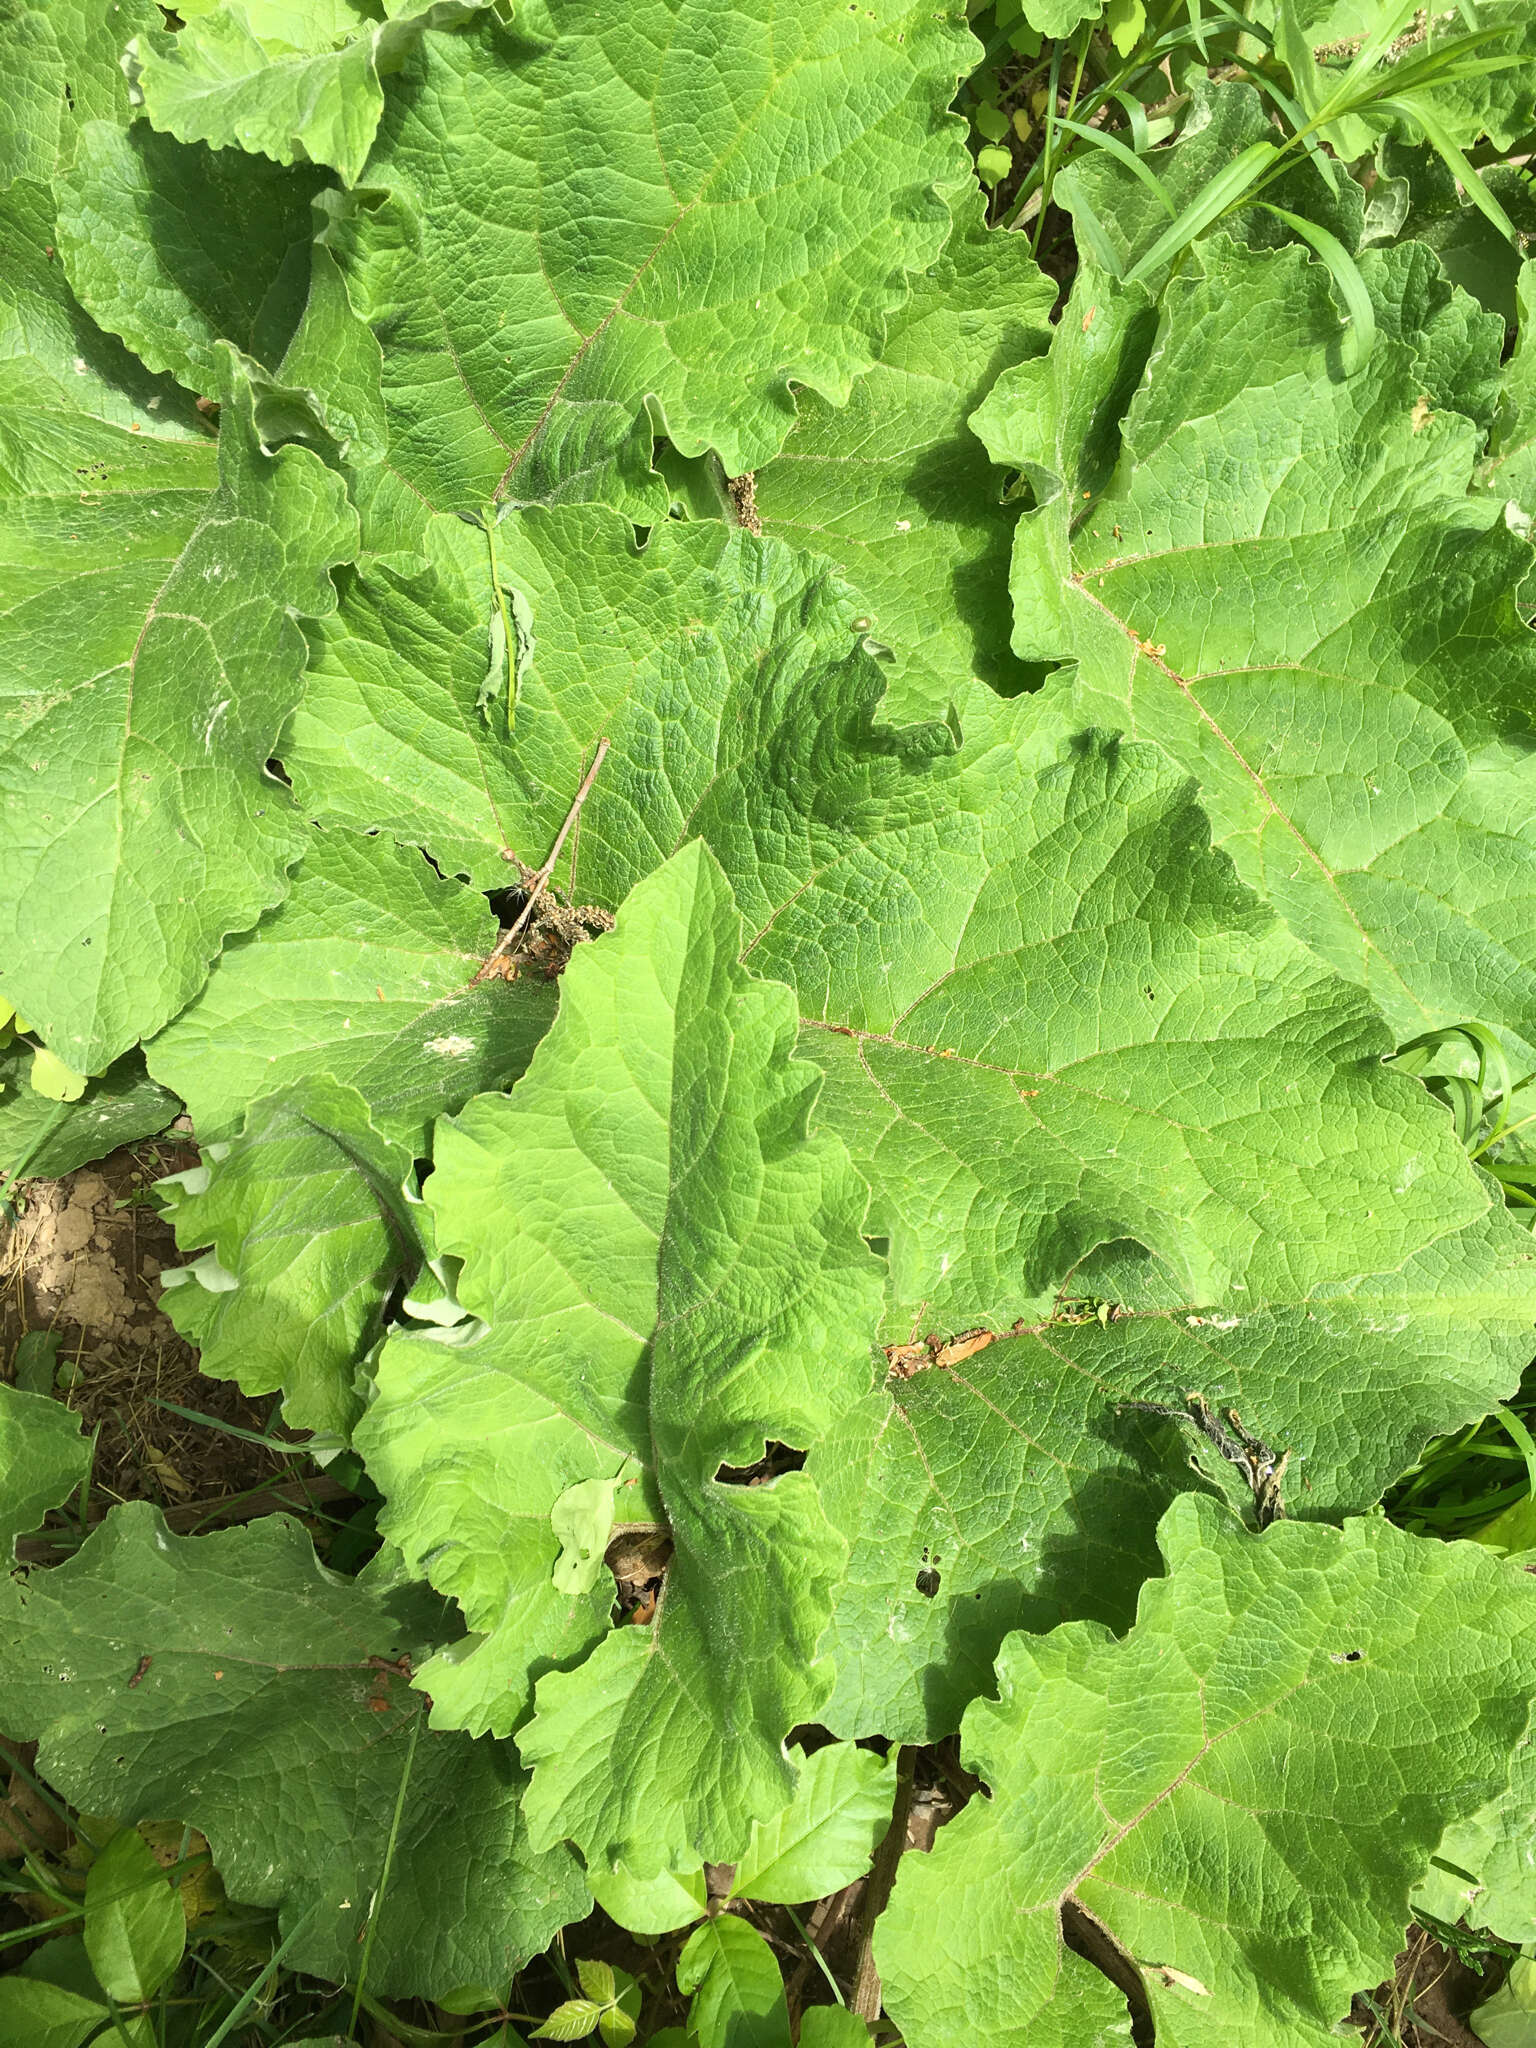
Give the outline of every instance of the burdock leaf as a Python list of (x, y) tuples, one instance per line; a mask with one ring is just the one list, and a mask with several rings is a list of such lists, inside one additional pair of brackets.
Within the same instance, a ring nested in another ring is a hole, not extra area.
[(109, 428), (81, 414), (37, 452), (20, 491), (0, 508), (0, 554), (20, 568), (0, 617), (0, 847), (0, 953), (4, 995), (75, 1070), (92, 1074), (181, 1009), (201, 985), (227, 934), (249, 928), (283, 893), (302, 844), (303, 821), (265, 765), (302, 686), (304, 643), (295, 617), (327, 611), (335, 598), (327, 569), (355, 547), (356, 525), (339, 480), (302, 447), (268, 452), (256, 437), (249, 384), (229, 351), (216, 489), (207, 492), (206, 450)]
[(775, 455), (794, 419), (793, 385), (806, 385), (837, 404), (873, 360), (911, 274), (937, 257), (950, 225), (937, 185), (959, 183), (970, 171), (959, 124), (945, 110), (974, 47), (950, 11), (908, 0), (739, 0), (725, 13), (711, 0), (642, 0), (617, 15), (604, 0), (528, 0), (509, 31), (487, 14), (457, 35), (427, 34), (403, 61), (360, 182), (390, 197), (352, 220), (343, 256), (354, 303), (381, 338), (394, 467), (433, 508), (450, 512), (502, 498), (606, 497), (663, 517), (668, 499), (649, 463), (657, 427), (688, 456), (713, 447), (733, 475)]
[[(427, 1732), (425, 1703), (409, 1684), (410, 1659), (453, 1633), (440, 1604), (417, 1588), (390, 1592), (325, 1571), (300, 1526), (281, 1515), (207, 1537), (176, 1537), (146, 1504), (119, 1508), (65, 1564), (0, 1584), (0, 1638), (5, 1660), (4, 1730), (15, 1738), (40, 1742), (39, 1767), (63, 1794), (90, 1812), (183, 1822), (204, 1834), (232, 1899), (278, 1910), (293, 1968), (340, 1982), (354, 1974), (370, 1913), (377, 1913), (367, 1981), (379, 1991), (430, 1996), (470, 1981), (502, 1983), (584, 1907), (586, 1893), (568, 1851), (531, 1852), (518, 1804), (523, 1779), (510, 1746)], [(379, 1886), (393, 1825), (388, 1885)]]
[[(1121, 1640), (1086, 1622), (1007, 1641), (998, 1662), (998, 1696), (968, 1709), (961, 1752), (989, 1789), (943, 1830), (931, 1856), (906, 1858), (875, 1945), (887, 2007), (906, 2037), (940, 2048), (985, 2037), (1008, 2048), (1092, 2037), (1079, 1994), (1087, 1964), (1068, 1965), (1060, 1928), (1063, 1902), (1074, 1901), (1106, 1929), (1144, 1985), (1160, 2039), (1187, 2048), (1321, 2047), (1334, 2038), (1356, 1988), (1389, 1974), (1408, 1914), (1408, 1897), (1447, 1825), (1501, 1787), (1526, 1724), (1536, 1639), (1536, 1586), (1484, 1552), (1404, 1534), (1383, 1520), (1350, 1521), (1342, 1531), (1284, 1522), (1255, 1538), (1218, 1504), (1189, 1495), (1171, 1507), (1158, 1535), (1168, 1575), (1145, 1586), (1135, 1627)], [(943, 1944), (925, 1944), (922, 1931), (941, 1923)]]
[[(357, 1442), (389, 1502), (382, 1522), (392, 1543), (458, 1600), (475, 1635), (423, 1672), (440, 1723), (505, 1730), (523, 1713), (540, 1672), (537, 1717), (520, 1738), (537, 1784), (528, 1811), (538, 1840), (575, 1839), (590, 1862), (652, 1876), (683, 1850), (734, 1860), (753, 1820), (778, 1810), (795, 1780), (781, 1745), (792, 1727), (812, 1718), (833, 1677), (815, 1654), (843, 1554), (811, 1486), (793, 1469), (745, 1483), (770, 1442), (805, 1449), (868, 1386), (881, 1271), (858, 1237), (866, 1196), (835, 1137), (807, 1133), (815, 1072), (792, 1057), (795, 1023), (789, 993), (739, 968), (740, 919), (716, 862), (697, 844), (682, 850), (627, 900), (614, 935), (578, 949), (565, 973), (559, 1018), (512, 1094), (480, 1099), (439, 1130), (428, 1192), (442, 1252), (463, 1259), (458, 1298), (481, 1325), (389, 1343)], [(663, 1524), (672, 1547), (653, 1624), (608, 1628), (612, 1583), (579, 1597), (561, 1593), (551, 1580), (560, 1550), (550, 1512), (573, 1482), (616, 1475), (630, 1456), (642, 1471), (618, 1509), (619, 1524)]]

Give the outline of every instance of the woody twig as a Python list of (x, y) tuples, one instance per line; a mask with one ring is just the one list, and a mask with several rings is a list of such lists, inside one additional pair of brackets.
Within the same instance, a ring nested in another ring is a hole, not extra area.
[(474, 977), (477, 982), (492, 974), (498, 962), (506, 956), (526, 927), (550, 879), (567, 838), (575, 824), (609, 749), (609, 739), (605, 736), (599, 740), (595, 757), (580, 785), (545, 862), (532, 879), (523, 908), (514, 921), (500, 936), (494, 948)]

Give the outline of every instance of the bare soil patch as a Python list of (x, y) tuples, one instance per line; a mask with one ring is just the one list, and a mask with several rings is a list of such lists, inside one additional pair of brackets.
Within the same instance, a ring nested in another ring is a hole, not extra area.
[(118, 1500), (145, 1499), (170, 1510), (210, 1505), (291, 1475), (292, 1457), (174, 1412), (189, 1408), (219, 1424), (260, 1435), (268, 1429), (275, 1402), (248, 1399), (231, 1383), (202, 1377), (196, 1351), (181, 1338), (160, 1306), (160, 1274), (183, 1261), (149, 1191), (157, 1177), (197, 1163), (195, 1151), (171, 1137), (126, 1148), (60, 1179), (24, 1182), (19, 1220), (0, 1230), (0, 1358), (10, 1379), (20, 1338), (33, 1331), (58, 1334), (59, 1397), (98, 1433), (91, 1496), (103, 1509)]

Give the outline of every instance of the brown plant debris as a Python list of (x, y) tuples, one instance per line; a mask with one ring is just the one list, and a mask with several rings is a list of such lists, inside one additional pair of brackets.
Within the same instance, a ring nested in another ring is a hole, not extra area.
[(58, 1338), (56, 1392), (98, 1437), (91, 1482), (93, 1500), (104, 1509), (115, 1500), (147, 1499), (167, 1509), (186, 1508), (293, 1476), (292, 1457), (195, 1422), (160, 1404), (171, 1403), (260, 1436), (267, 1429), (274, 1402), (249, 1400), (233, 1384), (201, 1376), (196, 1352), (182, 1339), (160, 1308), (160, 1274), (183, 1261), (171, 1231), (154, 1206), (150, 1187), (163, 1175), (196, 1163), (191, 1147), (163, 1140), (124, 1149), (61, 1179), (24, 1182), (22, 1210), (15, 1224), (0, 1230), (0, 1370), (11, 1379), (19, 1340), (29, 1332), (53, 1332)]

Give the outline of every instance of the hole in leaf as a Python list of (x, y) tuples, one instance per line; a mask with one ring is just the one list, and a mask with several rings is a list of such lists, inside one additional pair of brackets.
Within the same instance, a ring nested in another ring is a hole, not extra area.
[(1357, 1649), (1342, 1653), (1332, 1653), (1331, 1661), (1342, 1664), (1361, 1662), (1363, 1653)]
[(633, 1624), (646, 1627), (653, 1620), (664, 1585), (666, 1570), (674, 1550), (669, 1530), (648, 1523), (619, 1528), (611, 1538), (605, 1552), (605, 1562), (615, 1581), (616, 1597), (612, 1618), (615, 1625)]
[(1065, 1945), (1099, 1970), (1125, 1997), (1131, 2020), (1131, 2037), (1135, 2048), (1153, 2048), (1155, 2036), (1150, 2003), (1140, 1968), (1109, 1928), (1070, 1895), (1062, 1901), (1060, 1925)]
[(734, 1467), (721, 1463), (715, 1475), (716, 1484), (752, 1486), (770, 1483), (784, 1473), (801, 1469), (806, 1461), (806, 1452), (776, 1441), (770, 1441), (765, 1446), (764, 1457), (747, 1467)]
[(937, 1568), (941, 1560), (937, 1552), (930, 1553), (926, 1545), (922, 1552), (922, 1566), (917, 1573), (915, 1581), (916, 1590), (926, 1598), (931, 1599), (935, 1597), (941, 1584), (941, 1575)]

